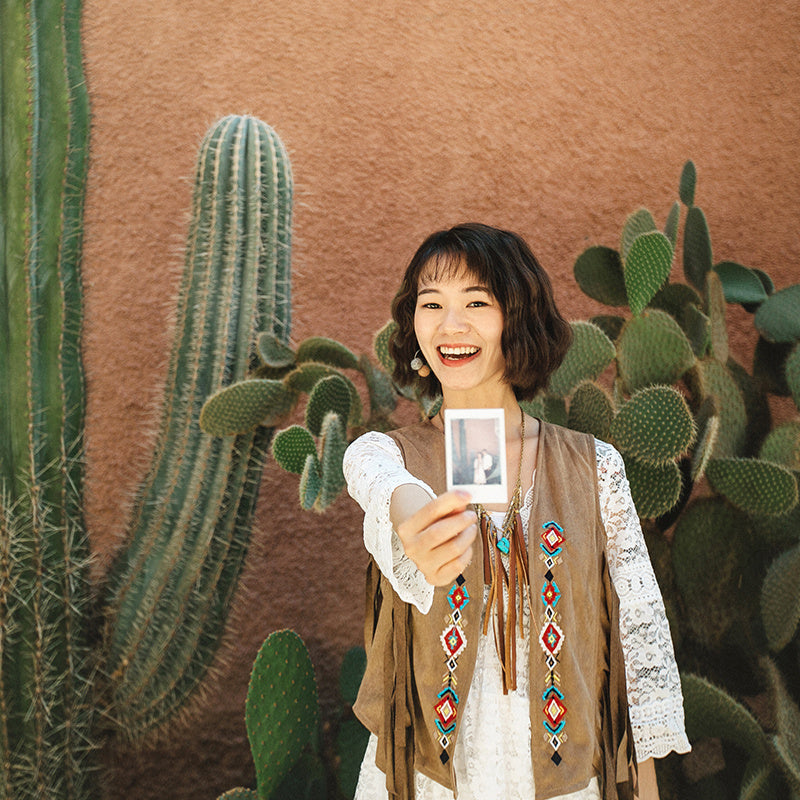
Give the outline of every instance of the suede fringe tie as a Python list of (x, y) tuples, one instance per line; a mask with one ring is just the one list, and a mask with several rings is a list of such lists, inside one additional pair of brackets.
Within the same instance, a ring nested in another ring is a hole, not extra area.
[[(497, 528), (487, 511), (480, 505), (475, 506), (479, 517), (483, 549), (484, 583), (490, 587), (482, 634), (487, 635), (490, 617), (493, 622), (496, 651), (502, 667), (502, 687), (504, 695), (516, 690), (516, 630), (518, 626), (520, 636), (524, 637), (524, 604), (527, 597), (529, 609), (531, 603), (527, 546), (524, 538), (519, 510), (522, 503), (521, 479), (525, 434), (525, 420), (523, 411), (521, 423), (521, 437), (519, 469), (515, 489), (501, 529)], [(507, 555), (507, 566), (503, 557)], [(508, 606), (506, 612), (506, 595)]]

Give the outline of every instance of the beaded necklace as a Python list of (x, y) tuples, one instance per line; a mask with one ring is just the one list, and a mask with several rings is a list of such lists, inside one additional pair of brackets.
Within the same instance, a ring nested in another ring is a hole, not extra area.
[[(527, 546), (524, 538), (519, 510), (522, 504), (522, 485), (521, 481), (525, 436), (525, 414), (521, 409), (521, 428), (519, 470), (512, 498), (500, 529), (499, 530), (484, 507), (476, 503), (475, 508), (479, 518), (483, 545), (484, 581), (489, 587), (486, 614), (484, 618), (483, 634), (487, 635), (490, 617), (493, 621), (495, 645), (502, 668), (502, 686), (504, 694), (516, 690), (516, 630), (518, 620), (520, 636), (524, 636), (524, 596), (530, 601), (529, 570)], [(508, 592), (508, 609), (506, 614), (504, 596)]]

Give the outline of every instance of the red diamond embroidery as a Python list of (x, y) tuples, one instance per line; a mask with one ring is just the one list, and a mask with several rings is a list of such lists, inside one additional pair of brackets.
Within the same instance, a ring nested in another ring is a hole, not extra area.
[(544, 714), (550, 722), (552, 727), (555, 728), (559, 725), (565, 715), (567, 710), (564, 705), (557, 697), (553, 696), (547, 702), (543, 709)]
[(556, 655), (559, 653), (563, 642), (563, 633), (557, 625), (551, 621), (545, 625), (539, 637), (541, 646), (547, 654)]
[(455, 657), (459, 655), (466, 645), (466, 640), (458, 626), (454, 625), (444, 631), (440, 638), (445, 651), (448, 656)]

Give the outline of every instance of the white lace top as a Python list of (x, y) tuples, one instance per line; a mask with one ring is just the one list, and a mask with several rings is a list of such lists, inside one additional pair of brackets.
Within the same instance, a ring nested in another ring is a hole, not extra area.
[[(662, 757), (672, 751), (688, 753), (690, 746), (685, 731), (681, 688), (667, 619), (632, 499), (621, 456), (610, 444), (596, 440), (596, 457), (601, 513), (607, 536), (607, 553), (610, 575), (620, 600), (620, 631), (625, 663), (630, 714), (637, 760)], [(527, 667), (529, 639), (526, 616), (526, 636), (517, 640), (517, 691), (502, 695), (500, 664), (492, 636), (480, 636), (475, 671), (455, 746), (454, 761), (459, 800), (528, 800), (535, 795), (530, 752), (531, 734)], [(389, 514), (392, 491), (402, 484), (417, 484), (434, 496), (431, 488), (405, 470), (402, 455), (394, 440), (382, 433), (369, 432), (351, 444), (344, 457), (344, 470), (349, 492), (364, 510), (364, 540), (367, 549), (400, 598), (427, 614), (432, 604), (434, 589), (405, 554), (398, 535), (393, 531)], [(371, 736), (361, 769), (356, 800), (376, 800), (387, 797), (384, 774), (375, 766), (376, 737)], [(419, 773), (415, 776), (417, 800), (452, 800), (453, 792)], [(601, 796), (597, 778), (584, 789), (555, 800), (598, 800)], [(526, 531), (533, 495), (529, 489), (520, 515)], [(493, 513), (496, 524), (502, 524), (503, 513)]]

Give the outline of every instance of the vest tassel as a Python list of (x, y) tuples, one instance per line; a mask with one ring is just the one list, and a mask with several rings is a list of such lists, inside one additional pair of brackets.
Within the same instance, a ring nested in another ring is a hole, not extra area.
[[(495, 527), (486, 513), (481, 513), (481, 529), (484, 559), (484, 580), (489, 590), (482, 634), (487, 635), (490, 617), (492, 620), (496, 651), (502, 667), (502, 687), (504, 695), (516, 690), (516, 644), (517, 626), (520, 636), (524, 636), (524, 596), (530, 600), (527, 547), (524, 538), (520, 516), (517, 511), (509, 536), (508, 571), (504, 565), (500, 551), (497, 546)], [(504, 596), (508, 592), (508, 608), (506, 612)]]

